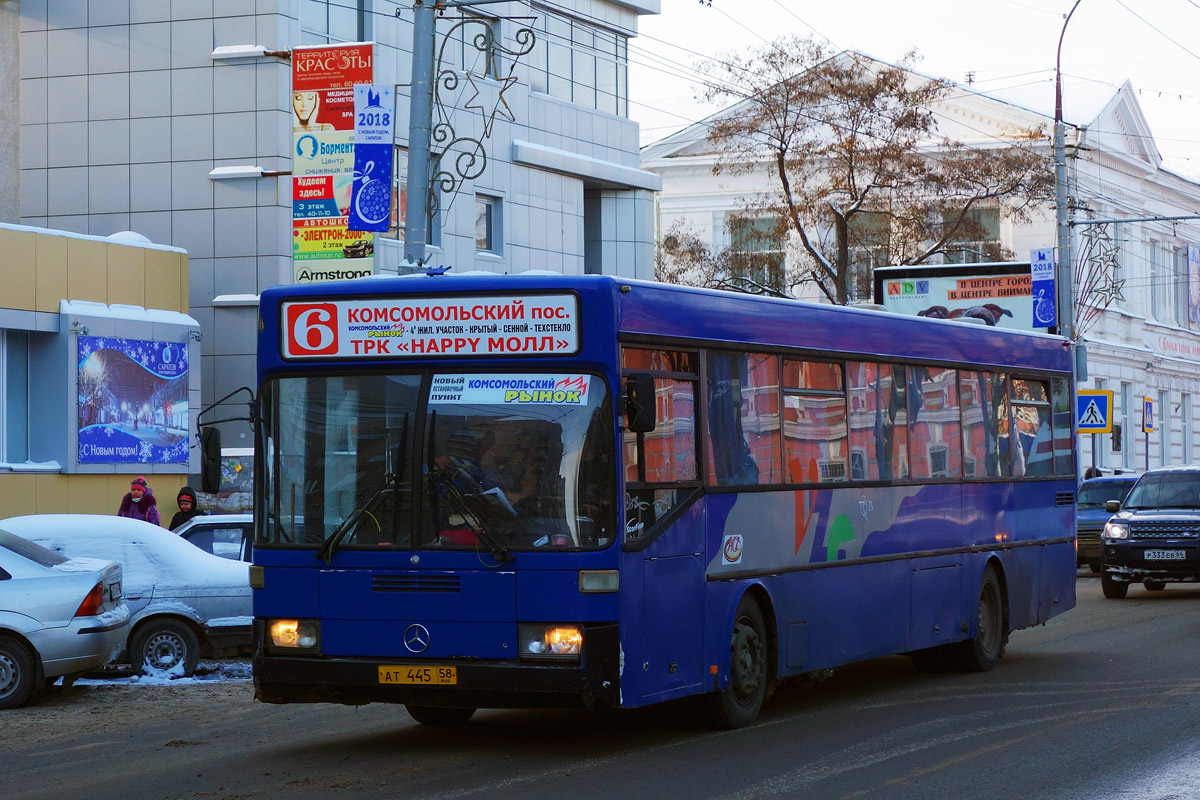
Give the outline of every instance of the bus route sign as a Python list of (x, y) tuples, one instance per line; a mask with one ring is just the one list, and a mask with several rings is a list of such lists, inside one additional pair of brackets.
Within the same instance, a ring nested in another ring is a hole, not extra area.
[(1092, 433), (1090, 434), (1111, 433), (1112, 427), (1113, 392), (1109, 390), (1089, 390), (1081, 389), (1077, 391), (1076, 404), (1076, 427), (1079, 434)]
[(283, 303), (281, 311), (281, 355), (287, 360), (328, 358), (387, 359), (438, 356), (565, 355), (579, 352), (579, 317), (577, 297), (567, 294), (536, 294), (517, 296), (485, 296), (365, 298), (292, 301)]

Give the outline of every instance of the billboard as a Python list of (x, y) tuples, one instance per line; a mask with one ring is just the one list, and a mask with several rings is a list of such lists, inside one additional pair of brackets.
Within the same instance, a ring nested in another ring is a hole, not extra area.
[(349, 232), (355, 171), (355, 85), (373, 83), (373, 46), (370, 42), (294, 48), (292, 57), (293, 197), (293, 278), (298, 283), (359, 277), (373, 273), (374, 234)]
[(891, 312), (942, 319), (975, 319), (991, 326), (1031, 331), (1046, 331), (1046, 325), (1036, 325), (1033, 316), (1031, 265), (1027, 262), (960, 264), (877, 268), (874, 273), (875, 302)]
[(107, 337), (78, 336), (77, 381), (78, 460), (80, 464), (121, 463), (158, 464), (187, 464), (189, 451), (188, 349), (185, 343)]

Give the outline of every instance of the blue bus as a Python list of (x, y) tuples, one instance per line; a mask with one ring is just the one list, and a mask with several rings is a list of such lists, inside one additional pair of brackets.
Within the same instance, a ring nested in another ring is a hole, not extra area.
[(465, 722), (477, 708), (641, 706), (696, 694), (723, 727), (750, 725), (780, 680), (856, 661), (903, 653), (921, 670), (988, 670), (1002, 654), (1010, 632), (1044, 622), (1075, 605), (1075, 485), (1069, 352), (1061, 338), (857, 309), (598, 276), (522, 275), (411, 276), (272, 288), (260, 297), (253, 567), (256, 697), (265, 702), (401, 703), (421, 723)]

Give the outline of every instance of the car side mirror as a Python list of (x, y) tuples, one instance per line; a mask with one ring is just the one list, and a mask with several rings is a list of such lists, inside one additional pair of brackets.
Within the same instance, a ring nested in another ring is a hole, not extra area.
[(626, 429), (636, 433), (648, 433), (656, 428), (656, 408), (654, 382), (653, 376), (648, 373), (635, 373), (627, 377), (625, 383), (625, 405)]
[(1108, 500), (1105, 504), (1105, 508), (1106, 512), (1111, 513), (1117, 513), (1120, 509), (1121, 501), (1116, 500)]
[(215, 427), (210, 426), (202, 429), (201, 436), (201, 488), (206, 493), (215, 493), (219, 491), (220, 485), (221, 439), (220, 431)]

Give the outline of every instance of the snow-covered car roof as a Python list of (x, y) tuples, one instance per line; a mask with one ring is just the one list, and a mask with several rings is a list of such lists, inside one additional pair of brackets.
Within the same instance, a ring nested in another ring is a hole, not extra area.
[(141, 520), (105, 515), (65, 514), (40, 514), (0, 519), (0, 528), (69, 556), (84, 556), (108, 558), (123, 562), (125, 585), (131, 590), (155, 586), (160, 591), (174, 586), (196, 588), (225, 587), (248, 588), (248, 564), (208, 554), (163, 528)]

